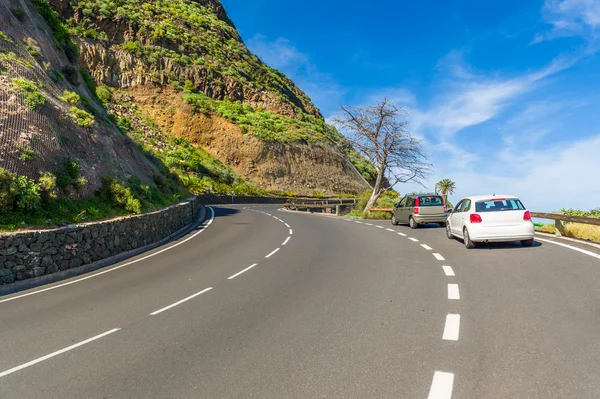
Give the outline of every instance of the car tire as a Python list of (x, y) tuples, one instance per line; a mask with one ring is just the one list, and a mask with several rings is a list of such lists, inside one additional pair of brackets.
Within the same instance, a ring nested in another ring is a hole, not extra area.
[(418, 224), (417, 223), (412, 216), (409, 219), (409, 225), (411, 229), (416, 229), (418, 228)]
[(533, 244), (534, 243), (534, 239), (529, 239), (527, 240), (523, 240), (521, 241), (521, 245), (525, 247), (531, 247)]
[(448, 225), (447, 224), (446, 222), (441, 222), (443, 223), (439, 223), (439, 226), (443, 228), (444, 228)]
[(472, 241), (471, 240), (467, 229), (465, 228), (463, 231), (464, 243), (466, 248), (469, 249), (474, 249), (476, 246), (476, 244)]
[(396, 215), (392, 215), (391, 222), (392, 225), (397, 226), (399, 224), (395, 216)]
[(446, 229), (446, 235), (448, 239), (453, 239), (454, 237), (453, 233), (452, 233), (450, 224), (448, 223), (447, 222), (445, 227)]

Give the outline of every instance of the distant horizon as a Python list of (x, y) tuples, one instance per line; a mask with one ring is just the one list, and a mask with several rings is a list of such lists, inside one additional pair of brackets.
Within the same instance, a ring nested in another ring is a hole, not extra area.
[[(600, 172), (600, 61), (599, 53), (600, 4), (584, 0), (508, 1), (499, 6), (482, 2), (441, 2), (425, 7), (415, 3), (402, 4), (389, 0), (379, 1), (380, 7), (365, 7), (363, 2), (346, 1), (291, 3), (268, 0), (258, 0), (251, 3), (223, 0), (224, 6), (249, 48), (265, 62), (289, 76), (308, 94), (327, 120), (336, 114), (339, 105), (358, 105), (369, 104), (386, 97), (411, 111), (410, 121), (413, 134), (421, 139), (435, 173), (423, 184), (428, 188), (444, 177), (456, 181), (457, 191), (449, 197), (452, 203), (467, 195), (503, 192), (519, 196), (530, 210), (552, 212), (566, 207), (588, 210), (600, 207), (600, 179), (592, 177)], [(394, 187), (401, 193), (421, 190), (420, 184), (412, 183)]]

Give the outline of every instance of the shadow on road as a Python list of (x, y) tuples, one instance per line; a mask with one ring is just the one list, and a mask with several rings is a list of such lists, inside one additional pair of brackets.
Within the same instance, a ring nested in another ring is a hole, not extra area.
[(475, 249), (482, 250), (517, 250), (515, 249), (528, 250), (543, 246), (542, 242), (534, 241), (532, 247), (526, 247), (522, 245), (517, 241), (513, 242), (497, 243), (478, 243)]

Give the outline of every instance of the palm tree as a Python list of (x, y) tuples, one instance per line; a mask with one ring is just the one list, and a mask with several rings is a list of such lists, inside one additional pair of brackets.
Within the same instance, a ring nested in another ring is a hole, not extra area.
[(436, 192), (438, 192), (443, 196), (445, 204), (447, 202), (447, 198), (449, 194), (453, 194), (456, 187), (456, 183), (449, 179), (445, 178), (436, 183)]

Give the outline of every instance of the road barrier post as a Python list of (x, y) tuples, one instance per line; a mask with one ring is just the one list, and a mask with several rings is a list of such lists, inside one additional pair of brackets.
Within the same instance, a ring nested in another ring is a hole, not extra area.
[[(565, 236), (565, 222), (561, 220), (555, 220), (555, 234), (558, 238), (559, 237)], [(564, 212), (560, 211), (556, 211), (558, 212), (554, 212), (555, 214), (564, 215)]]

